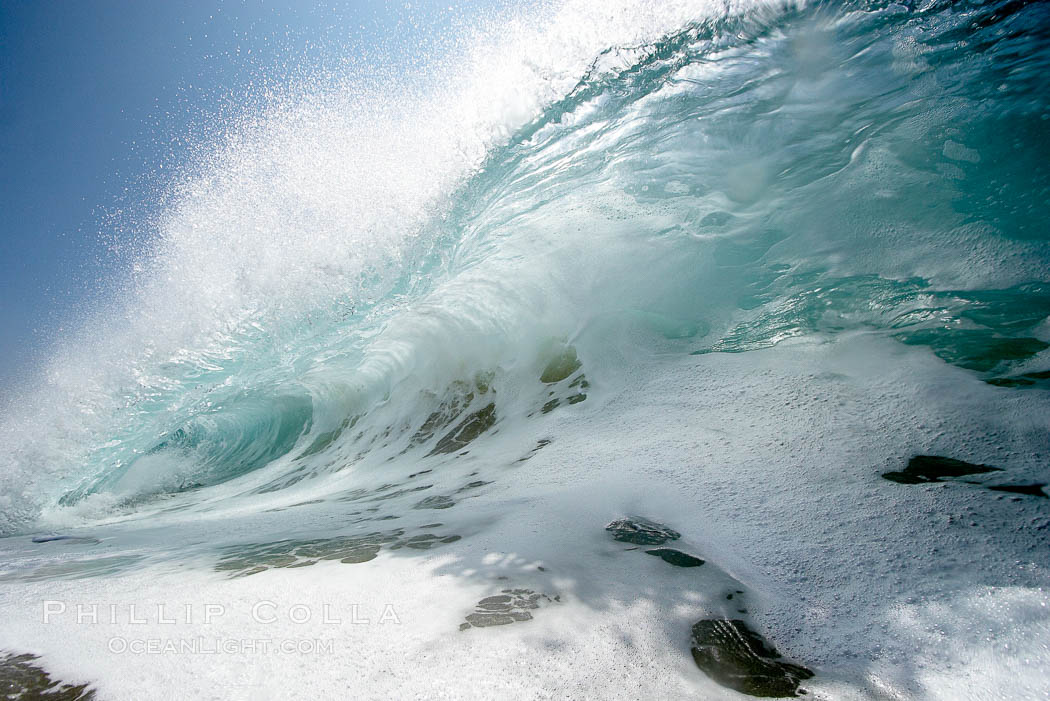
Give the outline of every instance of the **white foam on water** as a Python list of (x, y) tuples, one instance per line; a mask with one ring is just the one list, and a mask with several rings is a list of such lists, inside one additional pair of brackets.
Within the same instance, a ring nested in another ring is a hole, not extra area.
[[(445, 695), (454, 699), (508, 693), (528, 699), (555, 695), (738, 698), (705, 678), (688, 657), (688, 630), (694, 621), (723, 611), (725, 592), (744, 589), (748, 615), (785, 656), (818, 672), (805, 686), (817, 698), (1015, 698), (1045, 692), (1047, 601), (1044, 564), (1026, 563), (1044, 539), (1039, 499), (1010, 500), (973, 484), (898, 485), (878, 477), (911, 455), (965, 446), (973, 458), (1001, 464), (1014, 477), (1046, 479), (1046, 467), (1011, 448), (1028, 440), (1026, 422), (1046, 406), (1042, 395), (1002, 393), (913, 349), (861, 334), (831, 342), (797, 344), (749, 354), (688, 356), (655, 352), (644, 362), (621, 368), (623, 384), (598, 386), (586, 402), (475, 442), (470, 457), (430, 460), (440, 487), (455, 483), (456, 470), (476, 469), (493, 483), (477, 496), (424, 516), (466, 536), (429, 554), (386, 551), (363, 565), (328, 562), (229, 580), (181, 542), (211, 530), (166, 529), (169, 549), (138, 545), (154, 564), (103, 578), (6, 583), (3, 592), (4, 633), (0, 645), (42, 654), (47, 668), (63, 678), (96, 680), (105, 698), (133, 698), (143, 688), (171, 689), (181, 699), (208, 695), (304, 698), (340, 688), (363, 698)], [(335, 641), (335, 654), (134, 655), (102, 652), (112, 637), (182, 639), (198, 636)], [(46, 625), (40, 621), (44, 600), (129, 606), (222, 604), (229, 613), (215, 624), (78, 625), (67, 614)], [(678, 569), (612, 540), (603, 525), (624, 514), (644, 514), (682, 532), (675, 546), (708, 560), (700, 569)], [(533, 611), (533, 621), (459, 631), (458, 626), (480, 598), (519, 586), (562, 599)], [(250, 607), (271, 600), (278, 611), (301, 603), (316, 613), (311, 624), (253, 622)], [(326, 625), (317, 620), (325, 603), (344, 611), (354, 602), (373, 625)], [(578, 344), (585, 368), (618, 362), (616, 350), (586, 345)], [(524, 463), (514, 462), (539, 434), (553, 441)], [(386, 603), (396, 610), (400, 623), (386, 627), (375, 622)]]

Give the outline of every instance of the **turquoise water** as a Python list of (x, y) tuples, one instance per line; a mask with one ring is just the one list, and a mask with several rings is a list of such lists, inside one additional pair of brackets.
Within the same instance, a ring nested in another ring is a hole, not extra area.
[[(83, 357), (75, 343), (57, 356), (78, 370), (54, 369), (49, 392), (63, 395), (63, 437), (36, 430), (32, 443), (58, 441), (62, 446), (17, 445), (8, 479), (47, 475), (6, 512), (6, 530), (25, 528), (40, 508), (114, 490), (136, 498), (211, 485), (263, 467), (383, 401), (419, 414), (417, 392), (442, 393), (472, 373), (528, 363), (547, 338), (569, 338), (590, 324), (641, 324), (693, 353), (749, 351), (797, 338), (859, 330), (927, 348), (938, 357), (990, 379), (1044, 369), (1050, 296), (1044, 210), (1050, 188), (1045, 7), (1034, 4), (863, 4), (798, 7), (776, 4), (685, 23), (654, 41), (605, 47), (569, 87), (512, 130), (487, 123), (483, 156), (436, 163), (458, 138), (448, 95), (399, 107), (447, 111), (434, 152), (413, 160), (361, 119), (399, 108), (338, 95), (304, 96), (247, 125), (184, 178), (123, 300), (127, 320), (105, 311), (85, 334), (98, 353)], [(12, 406), (8, 427), (40, 401), (33, 396)], [(392, 181), (369, 183), (364, 197), (352, 190), (369, 171)], [(401, 136), (419, 115), (393, 114), (395, 130)]]

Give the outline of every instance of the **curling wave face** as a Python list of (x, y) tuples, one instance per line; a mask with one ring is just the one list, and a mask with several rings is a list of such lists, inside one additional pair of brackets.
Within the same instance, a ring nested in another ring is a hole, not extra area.
[(859, 331), (924, 348), (940, 359), (1002, 385), (1030, 374), (1039, 385), (1050, 337), (1050, 251), (1043, 213), (1050, 186), (1048, 15), (1039, 3), (855, 3), (832, 7), (773, 2), (585, 10), (572, 4), (548, 10), (543, 31), (519, 21), (499, 38), (473, 37), (432, 73), (450, 87), (387, 86), (381, 93), (338, 81), (282, 98), (263, 114), (251, 116), (184, 173), (157, 214), (158, 237), (130, 272), (123, 293), (50, 361), (46, 384), (9, 402), (2, 438), (9, 461), (2, 477), (3, 532), (32, 528), (42, 513), (55, 520), (149, 513), (160, 497), (185, 507), (286, 488), (401, 455), (418, 460), (479, 411), (483, 422), (524, 421), (539, 408), (583, 396), (574, 367), (559, 398), (540, 376), (567, 353), (594, 360), (584, 379), (612, 391), (629, 391), (632, 366), (650, 361), (652, 349), (699, 354), (752, 351), (786, 341)]

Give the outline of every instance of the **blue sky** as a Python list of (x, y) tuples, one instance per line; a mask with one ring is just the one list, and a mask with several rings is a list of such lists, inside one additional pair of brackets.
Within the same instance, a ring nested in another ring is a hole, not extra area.
[(63, 327), (76, 326), (78, 305), (86, 304), (114, 261), (99, 233), (114, 235), (106, 213), (129, 205), (156, 183), (157, 167), (179, 157), (173, 138), (194, 138), (194, 125), (260, 74), (279, 78), (289, 67), (319, 65), (342, 54), (383, 47), (385, 60), (411, 62), (419, 46), (442, 34), (456, 17), (463, 19), (495, 3), (490, 0), (463, 2), (415, 0), (410, 4), (367, 0), (352, 2), (300, 3), (239, 0), (232, 2), (127, 1), (99, 0), (68, 2), (0, 0), (0, 305), (0, 389), (29, 376), (51, 339), (61, 336)]

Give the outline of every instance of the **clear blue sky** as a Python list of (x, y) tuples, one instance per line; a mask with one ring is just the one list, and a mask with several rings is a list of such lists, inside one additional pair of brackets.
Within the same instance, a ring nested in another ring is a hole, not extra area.
[(438, 37), (452, 22), (496, 3), (491, 0), (412, 0), (411, 4), (369, 0), (324, 3), (250, 0), (218, 2), (84, 0), (75, 2), (0, 0), (0, 393), (28, 372), (51, 337), (75, 319), (75, 307), (89, 297), (112, 260), (98, 234), (107, 228), (105, 211), (124, 205), (150, 186), (156, 166), (179, 156), (170, 139), (190, 135), (203, 114), (215, 113), (224, 97), (259, 75), (274, 74), (301, 63), (318, 65), (345, 52), (383, 45), (389, 60), (410, 62), (417, 46)]

